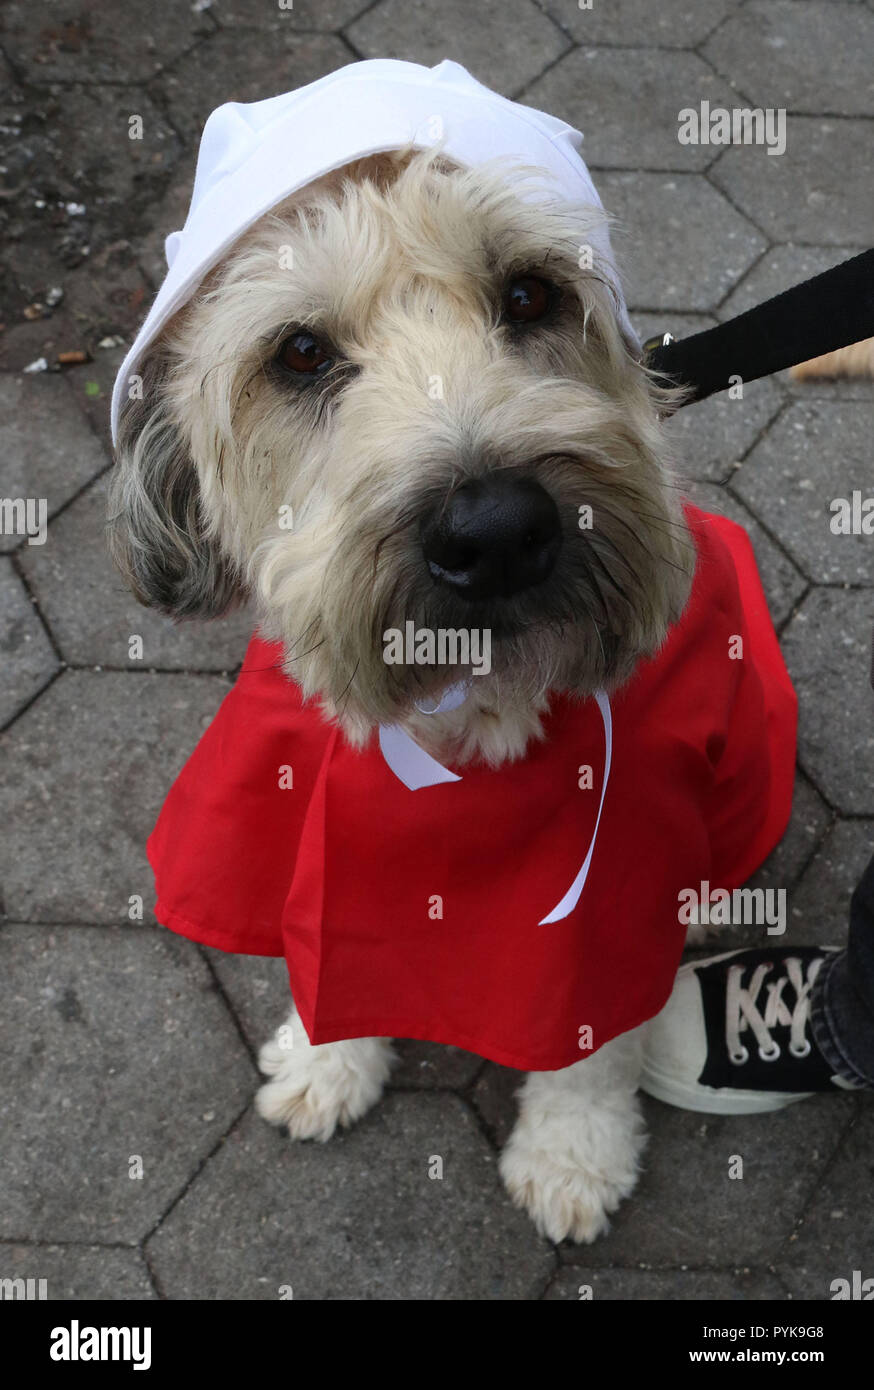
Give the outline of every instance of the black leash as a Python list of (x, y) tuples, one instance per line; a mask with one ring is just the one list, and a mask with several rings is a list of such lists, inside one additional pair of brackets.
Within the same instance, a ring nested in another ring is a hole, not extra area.
[(810, 279), (725, 323), (678, 341), (668, 334), (648, 340), (644, 347), (646, 365), (666, 379), (666, 384), (687, 386), (690, 395), (681, 404), (691, 404), (730, 387), (732, 377), (749, 382), (874, 335), (874, 250), (869, 250), (830, 270)]
[[(648, 340), (644, 345), (645, 364), (660, 375), (667, 385), (685, 385), (689, 393), (680, 405), (695, 403), (731, 386), (730, 377), (751, 381), (874, 336), (874, 248), (771, 299), (727, 322), (677, 342), (668, 334)], [(874, 688), (874, 643), (872, 639), (871, 684)]]

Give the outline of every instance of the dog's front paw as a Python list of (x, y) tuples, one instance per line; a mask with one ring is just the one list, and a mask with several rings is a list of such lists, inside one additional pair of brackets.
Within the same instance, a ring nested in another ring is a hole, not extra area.
[(638, 1158), (647, 1140), (635, 1108), (634, 1114), (607, 1116), (608, 1124), (601, 1129), (602, 1116), (592, 1117), (588, 1133), (580, 1133), (581, 1121), (577, 1120), (562, 1137), (555, 1134), (555, 1125), (540, 1128), (522, 1116), (500, 1158), (500, 1173), (514, 1204), (528, 1213), (540, 1233), (556, 1243), (568, 1238), (578, 1243), (591, 1243), (609, 1229), (609, 1216), (635, 1187), (639, 1169)]
[(311, 1046), (297, 1016), (293, 1016), (261, 1050), (258, 1063), (262, 1071), (273, 1078), (257, 1092), (256, 1107), (261, 1117), (273, 1124), (287, 1126), (291, 1138), (327, 1141), (338, 1127), (350, 1127), (378, 1100), (395, 1059), (389, 1040), (368, 1038)]

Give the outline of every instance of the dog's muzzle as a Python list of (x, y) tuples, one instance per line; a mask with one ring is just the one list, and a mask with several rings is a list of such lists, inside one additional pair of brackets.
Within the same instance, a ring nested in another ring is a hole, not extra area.
[(425, 519), (421, 527), (422, 550), (433, 580), (459, 596), (471, 600), (507, 597), (545, 581), (553, 569), (561, 544), (560, 516), (554, 500), (535, 479), (496, 473), (463, 484)]

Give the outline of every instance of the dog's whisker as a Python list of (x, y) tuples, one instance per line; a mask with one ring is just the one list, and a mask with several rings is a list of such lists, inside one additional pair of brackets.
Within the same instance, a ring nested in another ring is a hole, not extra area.
[(356, 665), (344, 689), (340, 693), (335, 702), (338, 707), (348, 695), (353, 683), (359, 667), (360, 661)]
[(304, 652), (293, 658), (286, 654), (284, 661), (287, 663), (296, 662), (302, 660), (313, 652), (317, 650), (324, 645), (327, 639), (323, 638), (318, 642)]

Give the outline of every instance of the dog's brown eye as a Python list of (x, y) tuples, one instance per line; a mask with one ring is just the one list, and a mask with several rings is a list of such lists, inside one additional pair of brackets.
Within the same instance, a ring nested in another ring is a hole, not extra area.
[(305, 330), (299, 330), (286, 340), (279, 349), (278, 360), (291, 371), (298, 374), (313, 376), (321, 374), (331, 365), (333, 359), (326, 347), (312, 334)]
[(537, 277), (530, 275), (516, 277), (509, 283), (505, 295), (504, 311), (506, 318), (513, 322), (520, 323), (532, 322), (544, 317), (554, 304), (554, 287)]

